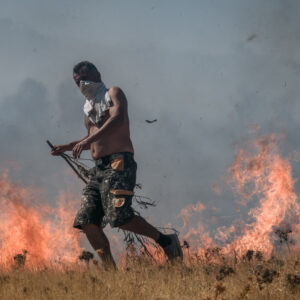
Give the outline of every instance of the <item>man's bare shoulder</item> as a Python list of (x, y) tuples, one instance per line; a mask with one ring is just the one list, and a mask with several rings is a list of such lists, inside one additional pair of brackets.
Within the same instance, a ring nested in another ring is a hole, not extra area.
[(118, 100), (118, 101), (126, 103), (127, 102), (126, 97), (124, 93), (121, 88), (117, 86), (112, 86), (114, 87), (111, 87), (108, 91), (109, 94), (113, 101), (114, 100)]

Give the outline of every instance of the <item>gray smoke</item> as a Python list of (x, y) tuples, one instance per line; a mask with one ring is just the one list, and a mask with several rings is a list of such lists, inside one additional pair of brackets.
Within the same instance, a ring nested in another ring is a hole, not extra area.
[[(232, 215), (235, 210), (234, 198), (230, 190), (224, 190), (220, 197), (210, 190), (213, 183), (219, 181), (233, 161), (234, 145), (247, 136), (251, 122), (261, 125), (261, 135), (284, 131), (287, 137), (283, 149), (285, 154), (299, 149), (300, 109), (299, 100), (300, 42), (298, 13), (300, 6), (299, 1), (276, 0), (234, 1), (191, 1), (186, 4), (167, 1), (130, 2), (125, 5), (122, 1), (99, 3), (95, 0), (84, 3), (77, 1), (51, 1), (44, 7), (37, 1), (30, 0), (23, 9), (16, 1), (7, 1), (4, 10), (0, 12), (0, 63), (2, 71), (0, 107), (0, 163), (4, 169), (8, 160), (17, 161), (22, 167), (16, 171), (10, 169), (12, 179), (45, 188), (52, 199), (71, 182), (79, 195), (81, 187), (60, 159), (51, 157), (45, 139), (49, 138), (53, 143), (63, 143), (82, 138), (86, 132), (81, 109), (83, 100), (72, 80), (72, 65), (83, 59), (92, 60), (99, 68), (107, 86), (119, 85), (128, 97), (132, 136), (138, 164), (138, 182), (142, 183), (144, 194), (158, 201), (158, 208), (151, 209), (145, 214), (153, 216), (156, 224), (161, 225), (171, 222), (177, 226), (182, 224), (178, 217), (181, 207), (200, 201), (210, 207), (220, 208), (217, 212), (209, 210), (204, 214), (203, 221), (208, 221), (213, 215), (217, 215), (218, 225), (229, 224), (233, 218), (222, 218)], [(294, 177), (300, 178), (299, 164), (294, 163)], [(158, 122), (149, 125), (145, 120), (156, 118)]]

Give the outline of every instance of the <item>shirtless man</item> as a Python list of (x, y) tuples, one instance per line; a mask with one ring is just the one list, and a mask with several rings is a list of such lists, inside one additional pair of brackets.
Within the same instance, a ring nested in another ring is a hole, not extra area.
[(84, 106), (85, 122), (88, 134), (81, 140), (62, 145), (58, 145), (51, 151), (51, 155), (58, 155), (66, 151), (72, 151), (74, 158), (79, 158), (83, 150), (90, 150), (92, 157), (95, 161), (95, 167), (90, 170), (88, 182), (82, 193), (81, 207), (76, 216), (73, 226), (84, 231), (90, 243), (100, 256), (104, 266), (116, 266), (111, 254), (109, 242), (102, 229), (108, 223), (113, 227), (118, 227), (150, 238), (157, 242), (163, 249), (170, 261), (178, 257), (182, 259), (182, 251), (176, 234), (166, 235), (160, 232), (143, 218), (134, 214), (131, 204), (135, 185), (137, 164), (134, 159), (134, 149), (130, 138), (129, 123), (127, 108), (127, 100), (122, 90), (118, 87), (106, 88), (96, 67), (88, 61), (82, 61), (73, 67), (73, 75), (74, 81), (86, 98), (86, 102)]

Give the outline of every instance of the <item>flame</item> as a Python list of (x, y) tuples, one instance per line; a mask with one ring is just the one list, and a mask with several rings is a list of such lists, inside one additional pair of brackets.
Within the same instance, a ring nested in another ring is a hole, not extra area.
[(235, 182), (236, 192), (245, 199), (250, 200), (256, 197), (260, 200), (258, 207), (252, 208), (248, 213), (255, 221), (247, 225), (242, 236), (235, 239), (233, 243), (228, 248), (228, 250), (234, 248), (239, 255), (249, 249), (264, 252), (266, 256), (270, 256), (274, 248), (270, 235), (274, 232), (274, 227), (280, 227), (285, 222), (291, 222), (288, 217), (292, 213), (299, 212), (299, 208), (298, 197), (294, 188), (295, 181), (292, 176), (292, 169), (291, 164), (288, 158), (283, 158), (279, 155), (277, 137), (274, 135), (257, 138), (253, 144), (257, 151), (252, 155), (244, 151), (238, 151), (235, 163), (231, 169), (232, 178)]
[[(291, 157), (297, 157), (295, 153), (290, 157), (281, 157), (278, 145), (279, 137), (274, 134), (249, 141), (243, 149), (236, 148), (234, 164), (228, 170), (228, 182), (237, 196), (237, 208), (232, 215), (240, 214), (241, 207), (252, 207), (248, 212), (249, 218), (248, 223), (238, 219), (234, 220), (229, 226), (222, 226), (218, 228), (214, 232), (210, 232), (208, 224), (203, 222), (203, 211), (210, 209), (212, 213), (219, 210), (213, 206), (207, 208), (201, 201), (182, 208), (179, 215), (183, 220), (183, 239), (187, 241), (189, 246), (185, 248), (186, 254), (195, 253), (196, 257), (201, 257), (213, 259), (213, 255), (234, 255), (241, 258), (248, 250), (261, 251), (267, 259), (276, 249), (276, 238), (284, 239), (288, 249), (300, 249), (300, 207), (294, 186), (296, 181), (292, 175)], [(52, 207), (43, 203), (41, 192), (32, 187), (24, 188), (10, 182), (5, 172), (0, 178), (0, 203), (1, 207), (0, 218), (0, 268), (11, 268), (15, 263), (14, 258), (17, 253), (26, 256), (26, 267), (35, 269), (47, 266), (71, 264), (76, 265), (78, 256), (81, 251), (78, 232), (71, 227), (75, 213), (75, 206), (74, 195), (67, 193), (61, 193), (58, 198), (57, 207)], [(151, 243), (147, 243), (147, 248), (157, 263), (163, 263), (166, 259), (162, 250)], [(119, 247), (120, 239), (116, 236), (112, 236), (113, 248)], [(217, 194), (221, 193), (218, 185), (214, 184), (212, 188)], [(128, 256), (123, 253), (121, 263), (125, 264)], [(210, 221), (216, 222), (216, 217), (211, 216)], [(289, 240), (294, 240), (293, 246)]]
[(0, 178), (0, 203), (1, 207), (0, 220), (0, 243), (1, 247), (0, 262), (1, 268), (9, 268), (14, 265), (14, 255), (22, 253), (26, 256), (26, 267), (34, 269), (57, 264), (67, 264), (75, 262), (80, 252), (79, 237), (72, 228), (72, 221), (74, 214), (74, 202), (69, 200), (72, 195), (60, 194), (57, 209), (40, 202), (41, 192), (31, 187), (27, 188), (21, 187), (14, 184), (9, 181), (5, 172)]
[(191, 217), (194, 213), (199, 213), (205, 209), (205, 206), (200, 202), (195, 203), (197, 204), (191, 204), (187, 206), (186, 207), (181, 209), (179, 216), (183, 219), (184, 223), (183, 228), (187, 228), (189, 225)]
[[(227, 181), (232, 187), (234, 192), (238, 197), (237, 203), (239, 206), (248, 204), (253, 206), (248, 213), (251, 221), (247, 224), (241, 221), (236, 220), (228, 227), (224, 226), (217, 228), (217, 233), (213, 236), (201, 221), (201, 213), (204, 208), (198, 212), (196, 207), (202, 207), (200, 202), (193, 206), (190, 205), (180, 211), (184, 222), (183, 231), (187, 231), (184, 235), (184, 239), (189, 239), (194, 248), (197, 253), (205, 253), (205, 249), (218, 246), (218, 240), (223, 242), (222, 249), (223, 254), (233, 254), (241, 257), (249, 250), (259, 251), (263, 253), (265, 257), (270, 257), (274, 249), (274, 236), (275, 228), (282, 228), (288, 224), (288, 228), (293, 228), (288, 233), (296, 241), (294, 249), (300, 249), (299, 233), (300, 231), (300, 208), (297, 195), (294, 187), (296, 180), (293, 179), (290, 158), (282, 158), (279, 152), (278, 142), (281, 138), (273, 134), (272, 135), (260, 137), (254, 140), (249, 141), (245, 149), (236, 149), (235, 160), (233, 164), (229, 169), (229, 178)], [(199, 223), (195, 227), (190, 227), (190, 221), (192, 214), (197, 214)], [(288, 240), (286, 240), (287, 248), (290, 249)], [(240, 212), (240, 206), (236, 211)], [(283, 237), (287, 238), (287, 234)]]

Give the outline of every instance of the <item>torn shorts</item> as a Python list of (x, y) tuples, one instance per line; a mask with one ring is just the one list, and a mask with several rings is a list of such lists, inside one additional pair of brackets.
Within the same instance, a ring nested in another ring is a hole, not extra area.
[(73, 225), (75, 228), (82, 229), (82, 224), (95, 224), (104, 228), (109, 223), (113, 227), (118, 227), (125, 224), (135, 216), (133, 208), (131, 207), (132, 203), (133, 192), (136, 182), (136, 175), (137, 165), (131, 152), (121, 152), (106, 156), (95, 161), (96, 166), (89, 171), (89, 179), (87, 184), (82, 193), (81, 206), (77, 214)]

